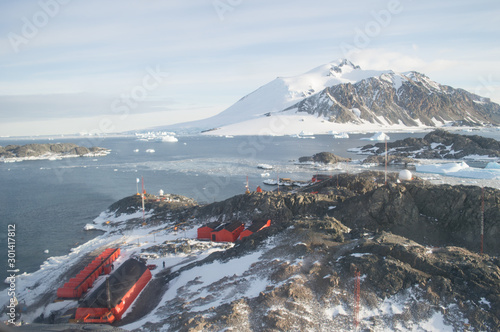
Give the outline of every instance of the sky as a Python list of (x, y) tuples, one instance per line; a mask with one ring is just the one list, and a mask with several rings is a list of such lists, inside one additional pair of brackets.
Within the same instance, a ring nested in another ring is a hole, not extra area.
[(95, 135), (135, 130), (210, 117), (226, 109), (241, 98), (277, 77), (296, 76), (318, 66), (340, 58), (347, 58), (364, 69), (404, 71), (416, 70), (442, 84), (465, 89), (500, 103), (500, 3), (494, 0), (382, 0), (337, 1), (333, 0), (193, 0), (186, 1), (139, 0), (24, 0), (0, 2), (0, 137), (81, 133)]

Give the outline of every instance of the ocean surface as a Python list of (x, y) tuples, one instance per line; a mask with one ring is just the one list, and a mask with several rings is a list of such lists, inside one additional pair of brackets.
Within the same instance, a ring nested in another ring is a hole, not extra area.
[[(277, 137), (239, 136), (233, 138), (219, 137), (180, 137), (177, 143), (139, 141), (134, 137), (107, 138), (41, 139), (18, 140), (14, 139), (0, 139), (0, 146), (13, 144), (69, 142), (84, 146), (98, 146), (111, 149), (111, 153), (103, 157), (83, 157), (58, 160), (25, 161), (13, 163), (0, 163), (0, 228), (0, 243), (5, 247), (2, 251), (0, 275), (2, 282), (7, 275), (7, 225), (16, 224), (16, 267), (22, 272), (35, 272), (48, 257), (68, 254), (70, 249), (99, 235), (100, 231), (84, 231), (84, 227), (115, 201), (136, 193), (138, 185), (136, 178), (143, 178), (146, 192), (157, 194), (159, 190), (191, 197), (202, 203), (222, 200), (245, 191), (246, 179), (248, 175), (250, 191), (261, 185), (265, 191), (275, 189), (262, 183), (266, 178), (288, 177), (294, 180), (307, 180), (320, 171), (294, 164), (299, 157), (326, 151), (359, 160), (365, 157), (347, 151), (347, 149), (377, 143), (364, 140), (374, 134), (350, 134), (350, 139), (334, 139), (329, 135), (318, 135), (313, 139), (301, 139), (287, 136)], [(390, 142), (408, 137), (423, 137), (426, 133), (390, 133)], [(274, 166), (273, 170), (258, 169), (257, 165), (263, 163)], [(345, 170), (328, 171), (334, 174)], [(498, 136), (498, 132), (484, 136)], [(154, 153), (145, 151), (152, 148)]]

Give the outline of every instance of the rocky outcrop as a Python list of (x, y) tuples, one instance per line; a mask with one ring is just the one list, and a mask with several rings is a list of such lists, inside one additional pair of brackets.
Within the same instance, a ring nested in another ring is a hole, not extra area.
[[(204, 284), (201, 277), (177, 290), (177, 296), (169, 299), (159, 310), (162, 314), (159, 321), (145, 323), (144, 328), (156, 330), (167, 324), (171, 330), (183, 331), (220, 330), (237, 325), (239, 331), (289, 331), (293, 330), (338, 331), (350, 330), (353, 326), (355, 273), (360, 272), (360, 306), (370, 318), (364, 318), (360, 323), (362, 331), (375, 327), (381, 330), (410, 330), (437, 315), (454, 330), (463, 330), (465, 321), (474, 330), (497, 330), (500, 326), (498, 315), (500, 308), (500, 262), (497, 257), (482, 256), (458, 247), (431, 248), (388, 232), (372, 233), (348, 231), (342, 223), (332, 218), (303, 218), (294, 219), (294, 227), (278, 230), (268, 230), (257, 238), (249, 237), (234, 247), (213, 254), (201, 261), (184, 266), (166, 278), (167, 282), (193, 270), (216, 261), (223, 266), (237, 260), (244, 265), (244, 256), (257, 251), (261, 257), (241, 274), (228, 275), (210, 284)], [(242, 296), (228, 303), (220, 304), (223, 295), (230, 296), (229, 291), (245, 293), (254, 278), (265, 281), (268, 285), (265, 290), (253, 296)]]
[(400, 74), (389, 72), (376, 77), (371, 77), (360, 81), (354, 84), (348, 83), (331, 86), (318, 93), (306, 98), (289, 108), (327, 118), (332, 122), (341, 123), (360, 123), (364, 121), (382, 124), (397, 124), (402, 123), (407, 126), (418, 126), (422, 123), (428, 126), (436, 126), (436, 123), (442, 123), (451, 122), (458, 125), (475, 125), (496, 124), (500, 123), (500, 106), (489, 99), (468, 92), (464, 90), (438, 84), (422, 74), (415, 72)]
[[(409, 138), (387, 143), (388, 154), (400, 157), (431, 159), (460, 159), (469, 156), (477, 156), (500, 157), (500, 142), (494, 139), (476, 135), (466, 135), (454, 134), (444, 130), (439, 129), (429, 133), (423, 138)], [(385, 143), (378, 143), (374, 145), (366, 145), (360, 149), (360, 153), (368, 153), (376, 155), (381, 155), (385, 153)]]
[[(460, 246), (475, 251), (479, 251), (482, 192), (481, 188), (473, 186), (430, 185), (425, 183), (409, 182), (400, 184), (391, 184), (387, 186), (382, 186), (366, 193), (348, 198), (329, 214), (342, 221), (347, 226), (353, 228), (364, 228), (374, 231), (386, 230), (412, 239), (421, 243), (435, 246), (452, 245)], [(490, 188), (484, 188), (484, 235), (484, 246), (486, 252), (497, 255), (500, 253), (500, 245), (494, 234), (500, 234), (500, 191)]]
[(105, 154), (110, 150), (98, 147), (93, 147), (89, 148), (76, 145), (72, 143), (57, 143), (55, 144), (28, 144), (20, 146), (18, 145), (8, 145), (4, 147), (0, 147), (0, 158), (8, 159), (9, 158), (37, 158), (47, 156), (47, 158), (54, 157), (97, 155), (101, 155)]
[[(154, 215), (150, 219), (159, 221), (173, 214), (178, 219), (187, 219), (224, 222), (236, 220), (249, 224), (253, 221), (263, 221), (272, 220), (272, 227), (283, 229), (295, 223), (295, 219), (310, 216), (316, 218), (333, 217), (351, 229), (364, 229), (375, 232), (380, 231), (388, 231), (411, 239), (420, 243), (436, 246), (460, 246), (473, 251), (479, 251), (481, 207), (483, 192), (479, 186), (432, 185), (418, 179), (407, 182), (397, 183), (397, 173), (389, 173), (387, 178), (388, 184), (384, 185), (385, 180), (384, 173), (371, 171), (358, 174), (340, 174), (294, 193), (254, 192), (235, 196), (220, 202), (199, 206), (191, 199), (176, 195), (171, 201), (158, 201), (152, 197), (146, 196), (146, 210), (154, 210)], [(496, 255), (500, 254), (500, 243), (496, 240), (500, 233), (500, 191), (492, 188), (484, 188), (484, 251)], [(133, 213), (141, 208), (141, 197), (136, 195), (120, 201), (111, 206), (110, 210), (122, 213)]]
[(303, 163), (308, 162), (313, 162), (327, 164), (334, 164), (342, 162), (347, 162), (351, 161), (351, 159), (338, 156), (332, 153), (328, 152), (321, 152), (312, 156), (308, 156), (302, 157), (299, 158), (299, 162)]
[(295, 216), (308, 214), (313, 215), (324, 215), (331, 204), (329, 197), (322, 195), (316, 195), (304, 193), (285, 193), (263, 192), (238, 195), (221, 202), (217, 202), (201, 207), (196, 211), (195, 216), (221, 221), (238, 220), (248, 223), (252, 221), (262, 220), (265, 221), (270, 219), (274, 221), (273, 225), (289, 226), (291, 221)]

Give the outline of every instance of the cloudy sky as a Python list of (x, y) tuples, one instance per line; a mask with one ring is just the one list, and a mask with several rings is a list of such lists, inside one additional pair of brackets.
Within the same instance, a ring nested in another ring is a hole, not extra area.
[(242, 97), (279, 76), (294, 76), (336, 59), (346, 57), (363, 68), (402, 71), (416, 70), (443, 84), (466, 89), (500, 103), (500, 2), (493, 0), (412, 0), (370, 0), (348, 1), (326, 0), (198, 0), (180, 1), (150, 0), (24, 0), (20, 1), (1, 1), (0, 7), (0, 136), (118, 132), (203, 118), (219, 113)]

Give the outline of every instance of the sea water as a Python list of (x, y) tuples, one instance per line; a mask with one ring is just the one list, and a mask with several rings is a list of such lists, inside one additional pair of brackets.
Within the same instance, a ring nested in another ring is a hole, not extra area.
[[(25, 161), (13, 163), (0, 163), (0, 243), (5, 247), (1, 259), (0, 277), (3, 281), (7, 275), (7, 225), (16, 224), (16, 266), (20, 273), (36, 271), (48, 257), (68, 254), (72, 248), (99, 235), (100, 231), (84, 231), (84, 227), (115, 201), (141, 191), (142, 181), (138, 184), (136, 179), (144, 179), (145, 190), (156, 195), (159, 190), (191, 197), (202, 203), (219, 201), (244, 192), (247, 175), (250, 190), (255, 190), (259, 184), (265, 190), (275, 189), (262, 183), (266, 178), (287, 177), (296, 180), (310, 180), (312, 175), (321, 171), (294, 164), (299, 157), (326, 151), (345, 157), (361, 160), (365, 157), (346, 151), (351, 148), (377, 143), (364, 140), (374, 134), (351, 134), (349, 139), (335, 139), (330, 135), (321, 135), (306, 139), (285, 136), (279, 137), (237, 136), (233, 138), (196, 136), (180, 137), (178, 142), (139, 141), (134, 137), (106, 138), (82, 138), (45, 140), (41, 139), (19, 140), (12, 139), (0, 140), (0, 145), (36, 143), (73, 143), (84, 146), (98, 146), (110, 149), (112, 153), (103, 157), (83, 157), (54, 160)], [(390, 133), (390, 141), (411, 137), (423, 137), (426, 133)], [(263, 163), (273, 165), (273, 170), (261, 170), (257, 166)]]

